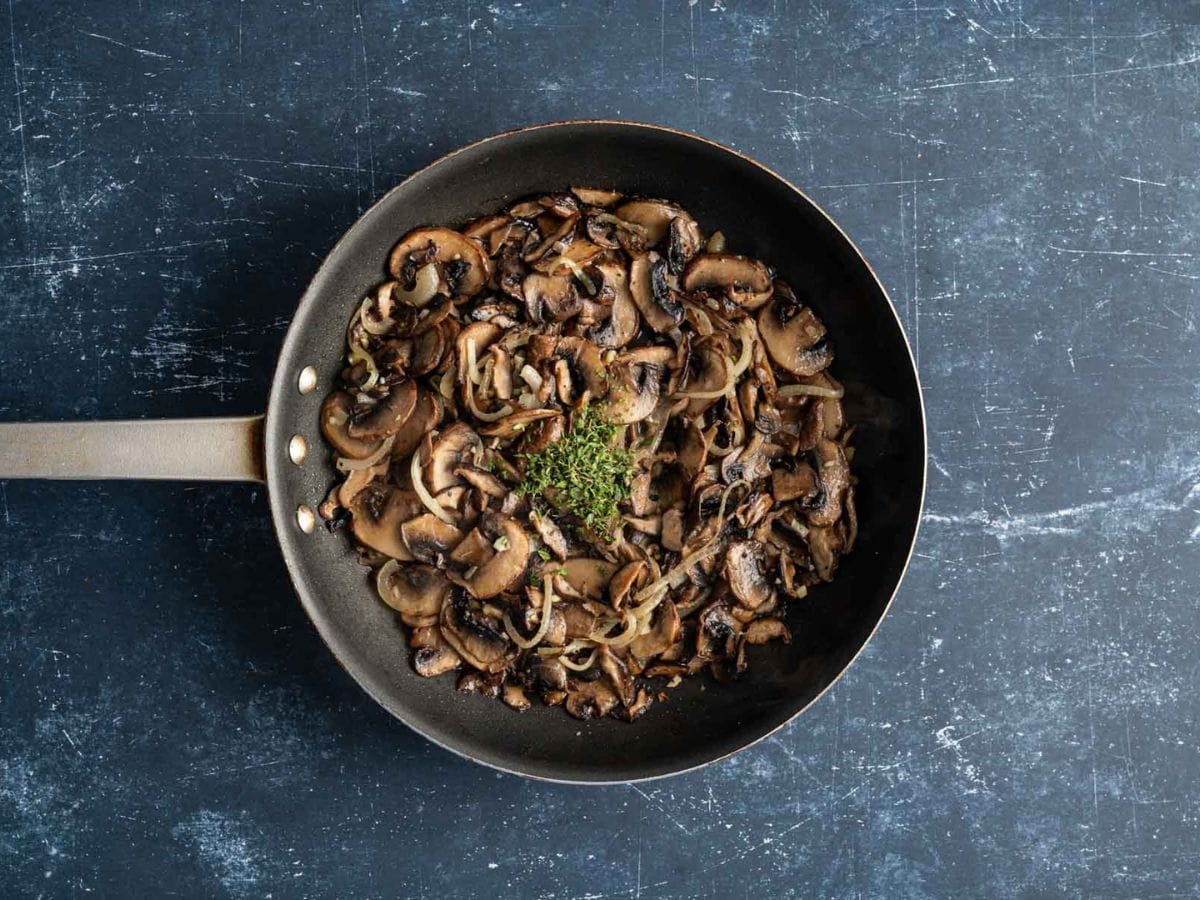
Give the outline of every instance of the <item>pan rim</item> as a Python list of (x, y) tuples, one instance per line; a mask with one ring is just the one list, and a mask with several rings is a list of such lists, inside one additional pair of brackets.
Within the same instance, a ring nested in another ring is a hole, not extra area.
[(842, 679), (873, 640), (891, 610), (912, 559), (923, 518), (928, 478), (928, 428), (923, 388), (909, 337), (886, 287), (859, 247), (826, 211), (794, 183), (767, 166), (729, 146), (694, 133), (664, 125), (619, 119), (566, 119), (521, 126), (501, 131), (458, 147), (432, 160), (381, 195), (351, 224), (330, 249), (298, 300), (297, 313), (309, 300), (326, 264), (359, 229), (392, 195), (440, 165), (468, 151), (520, 134), (586, 125), (611, 126), (666, 134), (709, 146), (751, 165), (799, 197), (830, 226), (862, 265), (886, 303), (904, 347), (913, 378), (921, 436), (921, 474), (913, 528), (895, 584), (868, 635), (831, 681), (807, 702), (778, 723), (736, 747), (697, 763), (652, 774), (620, 778), (578, 778), (554, 776), (524, 770), (479, 757), (425, 732), (374, 690), (345, 657), (353, 656), (330, 631), (303, 579), (298, 576), (293, 549), (283, 530), (293, 525), (294, 513), (276, 483), (286, 448), (280, 446), (271, 425), (292, 386), (287, 363), (291, 363), (300, 334), (295, 316), (289, 324), (273, 373), (267, 408), (264, 449), (268, 500), (273, 528), (294, 591), (325, 646), (358, 687), (388, 713), (423, 738), (465, 760), (501, 772), (541, 782), (585, 786), (609, 786), (646, 782), (683, 775), (727, 759), (771, 737), (811, 708)]

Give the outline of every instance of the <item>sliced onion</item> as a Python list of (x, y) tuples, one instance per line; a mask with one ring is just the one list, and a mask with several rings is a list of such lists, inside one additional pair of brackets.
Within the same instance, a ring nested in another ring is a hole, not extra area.
[(591, 654), (583, 661), (578, 663), (571, 660), (564, 655), (558, 658), (558, 662), (565, 667), (571, 670), (581, 672), (586, 670), (594, 664), (598, 655), (598, 648), (593, 648)]
[(612, 213), (598, 213), (594, 218), (598, 221), (612, 224), (620, 228), (642, 236), (646, 235), (646, 229), (642, 225), (621, 219)]
[(384, 440), (378, 449), (369, 456), (363, 459), (352, 459), (344, 457), (337, 457), (335, 461), (336, 468), (343, 473), (347, 473), (368, 468), (378, 463), (390, 451), (397, 435), (393, 434)]
[(625, 646), (631, 643), (638, 637), (639, 625), (638, 619), (630, 609), (623, 614), (624, 630), (615, 637), (607, 637), (600, 633), (594, 633), (588, 638), (598, 643), (618, 648)]
[(466, 342), (467, 368), (467, 379), (470, 383), (477, 384), (481, 383), (481, 377), (478, 371), (477, 350), (475, 342), (473, 338), (468, 338)]
[(472, 383), (469, 380), (466, 385), (466, 395), (467, 405), (469, 409), (475, 417), (483, 421), (490, 422), (495, 422), (513, 413), (514, 409), (511, 405), (505, 404), (494, 412), (486, 412), (480, 409), (475, 402), (474, 391)]
[(423, 483), (420, 471), (420, 446), (413, 453), (410, 465), (410, 474), (414, 489), (422, 503), (428, 510), (444, 522), (453, 525), (454, 519), (434, 498)]
[(393, 295), (402, 302), (412, 307), (423, 307), (430, 302), (437, 293), (439, 282), (439, 274), (435, 263), (428, 263), (415, 272), (414, 287), (410, 292), (400, 287), (393, 290)]
[(801, 384), (787, 385), (779, 387), (776, 393), (778, 397), (787, 398), (801, 396), (813, 396), (834, 399), (841, 399), (844, 395), (844, 388), (829, 388), (819, 385)]
[(446, 400), (452, 400), (454, 396), (455, 371), (453, 367), (449, 367), (438, 382), (438, 391)]
[(530, 364), (524, 364), (519, 371), (520, 376), (535, 392), (540, 390), (543, 385), (544, 380), (540, 374)]
[(513, 624), (507, 610), (504, 614), (503, 621), (506, 632), (516, 645), (524, 649), (530, 649), (537, 645), (544, 637), (548, 631), (552, 612), (552, 605), (554, 600), (553, 587), (553, 576), (547, 576), (544, 581), (543, 592), (543, 599), (539, 627), (532, 637), (528, 639), (523, 638)]
[(350, 341), (348, 357), (351, 364), (361, 361), (366, 365), (369, 374), (367, 379), (361, 386), (361, 390), (368, 391), (375, 387), (379, 380), (380, 374), (377, 366), (373, 358), (363, 347), (356, 343)]
[(581, 282), (590, 296), (595, 296), (597, 292), (597, 288), (595, 284), (576, 261), (564, 255), (560, 255), (549, 262), (549, 270), (552, 274), (555, 268), (560, 264), (564, 265), (571, 271), (575, 278)]
[(381, 335), (385, 334), (395, 326), (395, 322), (390, 318), (386, 317), (382, 318), (378, 324), (370, 322), (367, 316), (367, 311), (371, 302), (371, 297), (365, 297), (361, 305), (359, 311), (359, 317), (362, 327), (369, 333), (373, 335)]
[(738, 324), (738, 335), (742, 343), (739, 357), (730, 370), (725, 383), (720, 389), (710, 391), (694, 392), (685, 391), (679, 392), (674, 396), (696, 399), (715, 399), (725, 395), (731, 393), (738, 379), (749, 367), (752, 360), (753, 348), (755, 340), (755, 329), (748, 319)]

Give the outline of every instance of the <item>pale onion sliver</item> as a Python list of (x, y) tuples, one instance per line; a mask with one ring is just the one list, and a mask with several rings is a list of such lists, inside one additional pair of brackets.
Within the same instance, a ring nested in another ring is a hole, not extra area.
[(506, 632), (512, 641), (523, 649), (530, 649), (537, 645), (544, 638), (548, 631), (552, 614), (552, 605), (554, 600), (553, 585), (553, 576), (547, 576), (544, 581), (541, 617), (538, 629), (530, 639), (523, 638), (513, 624), (507, 610), (504, 614), (503, 621)]
[(430, 493), (423, 482), (420, 471), (420, 446), (413, 453), (410, 465), (410, 474), (414, 489), (422, 503), (428, 510), (444, 522), (451, 525), (455, 524), (453, 517), (440, 505)]

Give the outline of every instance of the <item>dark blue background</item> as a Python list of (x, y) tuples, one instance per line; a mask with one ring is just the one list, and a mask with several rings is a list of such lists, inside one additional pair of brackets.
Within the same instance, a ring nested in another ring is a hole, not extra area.
[(246, 486), (0, 483), (0, 895), (141, 896), (902, 897), (1193, 896), (1200, 891), (1200, 651), (1196, 640), (1200, 552), (1200, 345), (1195, 326), (1200, 273), (1200, 5), (1194, 0), (977, 0), (945, 6), (916, 0), (698, 3), (109, 2), (10, 0), (0, 16), (0, 416), (3, 420), (237, 414), (262, 411), (271, 365), (298, 295), (337, 236), (387, 187), (442, 152), (505, 127), (573, 116), (631, 117), (697, 131), (759, 158), (808, 190), (865, 250), (904, 317), (926, 385), (931, 445), (928, 509), (912, 570), (874, 643), (838, 686), (790, 728), (730, 761), (675, 780), (601, 790), (555, 787), (498, 775), (436, 750), (377, 709), (330, 659), (293, 598), (272, 537), (262, 490)]

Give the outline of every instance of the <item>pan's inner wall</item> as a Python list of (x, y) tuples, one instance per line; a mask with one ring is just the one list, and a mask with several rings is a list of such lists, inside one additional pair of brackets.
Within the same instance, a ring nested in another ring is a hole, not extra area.
[[(486, 763), (540, 777), (585, 781), (627, 780), (676, 772), (720, 757), (760, 737), (798, 712), (833, 681), (871, 635), (899, 582), (917, 526), (923, 489), (925, 448), (920, 396), (907, 345), (889, 302), (853, 248), (816, 208), (759, 166), (712, 144), (662, 129), (614, 123), (570, 123), (508, 134), (473, 146), (438, 162), (386, 196), (335, 247), (305, 295), (287, 339), (271, 397), (266, 449), (273, 512), (287, 563), (309, 614), (343, 665), (386, 708), (437, 742)], [(858, 425), (854, 468), (859, 478), (860, 541), (832, 584), (812, 590), (809, 599), (792, 605), (793, 645), (752, 649), (750, 670), (741, 682), (719, 688), (705, 677), (692, 678), (633, 726), (612, 720), (584, 723), (540, 705), (519, 715), (495, 701), (455, 693), (453, 675), (425, 681), (411, 670), (400, 624), (375, 597), (364, 570), (353, 561), (345, 535), (304, 534), (294, 525), (297, 504), (318, 504), (337, 475), (323, 453), (314, 453), (303, 468), (286, 461), (287, 441), (297, 432), (320, 448), (317, 409), (340, 369), (346, 320), (365, 292), (383, 277), (385, 256), (400, 235), (419, 224), (461, 224), (521, 196), (573, 185), (604, 187), (679, 201), (706, 230), (724, 230), (732, 250), (769, 260), (784, 278), (809, 294), (835, 340), (834, 374), (847, 384), (847, 413)], [(317, 391), (302, 397), (296, 389), (297, 374), (311, 364), (320, 375)]]

